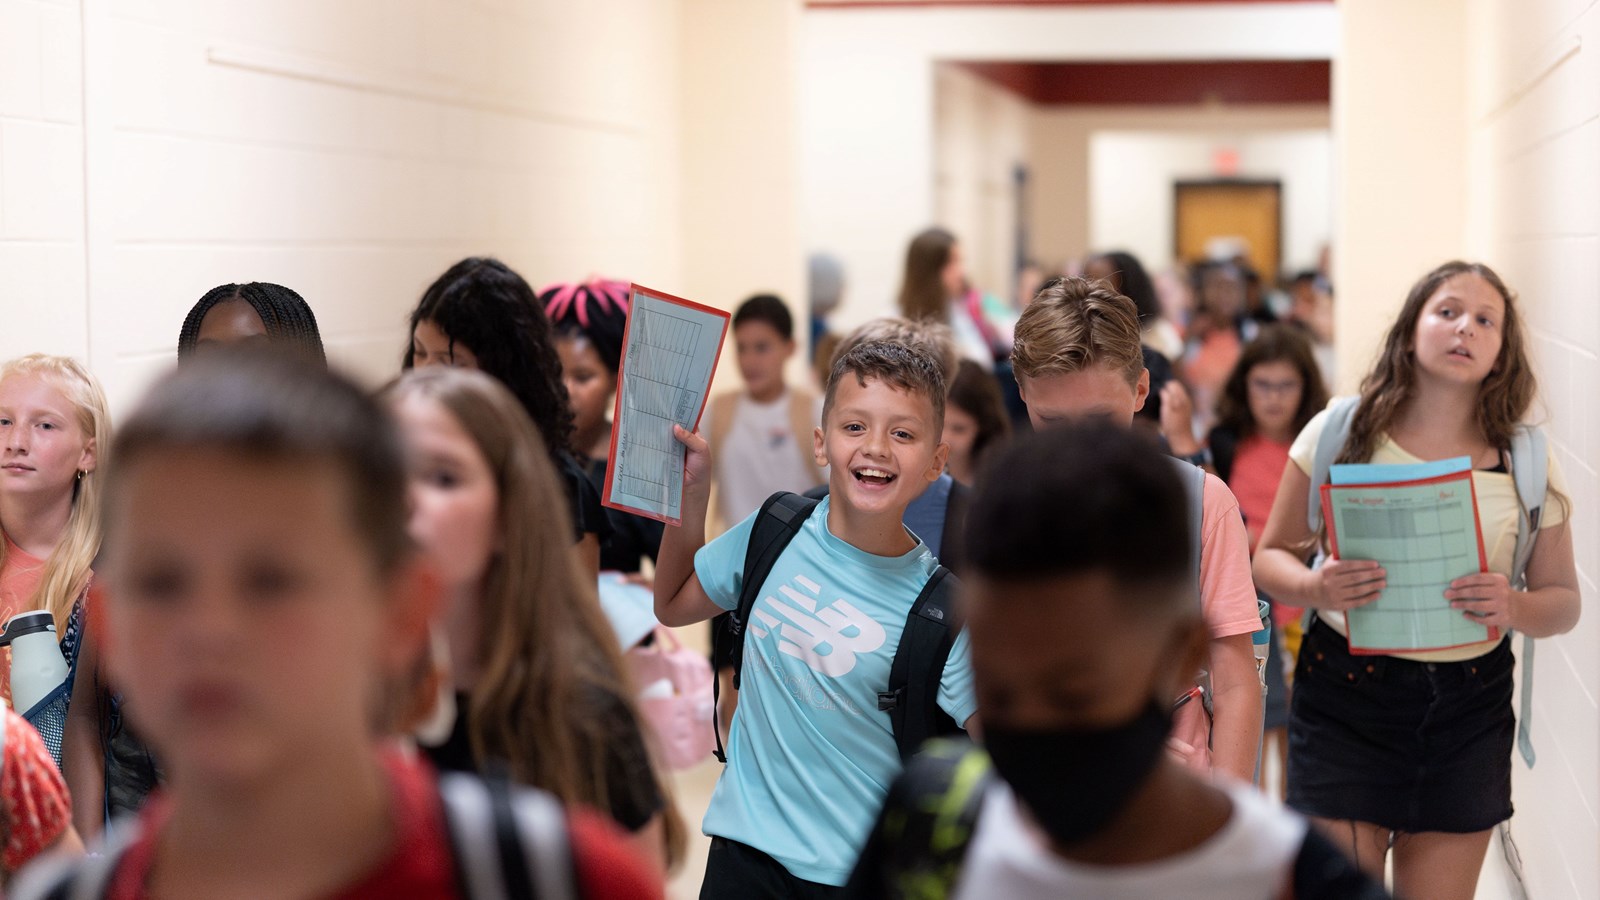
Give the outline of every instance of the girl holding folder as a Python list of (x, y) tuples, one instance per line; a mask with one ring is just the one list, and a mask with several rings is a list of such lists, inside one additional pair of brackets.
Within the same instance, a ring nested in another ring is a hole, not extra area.
[(1513, 294), (1488, 266), (1451, 261), (1429, 273), (1412, 288), (1362, 389), (1337, 463), (1411, 463), (1470, 456), (1488, 572), (1456, 578), (1440, 599), (1478, 623), (1498, 629), (1498, 638), (1457, 648), (1376, 656), (1350, 654), (1343, 611), (1375, 601), (1385, 586), (1385, 571), (1375, 562), (1329, 558), (1317, 568), (1305, 561), (1328, 542), (1306, 520), (1312, 458), (1329, 414), (1314, 417), (1294, 443), (1253, 565), (1258, 587), (1275, 598), (1313, 610), (1297, 670), (1289, 723), (1288, 804), (1316, 820), (1365, 869), (1381, 878), (1389, 849), (1394, 849), (1394, 891), (1403, 897), (1471, 900), (1493, 827), (1511, 817), (1511, 754), (1516, 727), (1512, 704), (1512, 655), (1506, 633), (1512, 629), (1537, 637), (1565, 633), (1578, 621), (1579, 598), (1563, 479), (1552, 457), (1540, 529), (1526, 568), (1526, 589), (1514, 589), (1514, 550), (1522, 509), (1510, 474), (1512, 434), (1528, 413), (1537, 390)]

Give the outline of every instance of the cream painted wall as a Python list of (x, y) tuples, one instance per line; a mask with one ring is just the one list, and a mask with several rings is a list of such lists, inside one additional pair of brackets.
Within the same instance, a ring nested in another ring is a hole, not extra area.
[(86, 354), (120, 408), (171, 358), (184, 311), (210, 286), (228, 281), (277, 280), (301, 291), (317, 312), (334, 359), (373, 380), (394, 373), (404, 338), (404, 315), (430, 279), (467, 253), (496, 253), (537, 283), (604, 272), (680, 291), (685, 270), (680, 195), (680, 4), (658, 0), (465, 4), (431, 0), (246, 0), (222, 5), (181, 0), (111, 3), (46, 0), (0, 0), (0, 289), (8, 320), (0, 352), (47, 349)]
[[(802, 13), (794, 0), (692, 0), (683, 5), (682, 20), (682, 286), (683, 296), (729, 310), (754, 293), (776, 293), (791, 306), (799, 348), (788, 369), (791, 383), (809, 382), (809, 308), (801, 243), (798, 195), (798, 139), (796, 121), (797, 34)], [(739, 385), (731, 330), (718, 369), (717, 390)]]
[(933, 142), (935, 62), (960, 59), (1062, 60), (1079, 59), (1328, 59), (1337, 51), (1339, 13), (1333, 6), (1287, 3), (1242, 5), (1030, 7), (805, 10), (802, 21), (800, 78), (802, 237), (807, 249), (835, 251), (846, 267), (851, 287), (838, 319), (846, 325), (892, 310), (906, 243), (936, 215)]
[(1587, 612), (1573, 633), (1539, 642), (1534, 720), (1538, 764), (1532, 769), (1514, 764), (1515, 815), (1510, 828), (1522, 857), (1529, 896), (1541, 900), (1600, 897), (1600, 616), (1591, 605), (1600, 593), (1600, 414), (1596, 413), (1591, 389), (1600, 382), (1600, 49), (1600, 6), (1576, 0), (1473, 0), (1463, 22), (1469, 77), (1466, 82), (1467, 255), (1490, 262), (1519, 294), (1530, 329), (1530, 348), (1539, 374), (1545, 425), (1566, 476), (1575, 508), (1574, 545)]
[[(1199, 132), (1186, 134), (1109, 131), (1095, 133), (1090, 140), (1090, 245), (1093, 250), (1124, 248), (1155, 269), (1174, 264), (1174, 184), (1177, 180), (1214, 178), (1213, 153), (1220, 147), (1232, 148), (1239, 156), (1238, 178), (1275, 179), (1281, 183), (1281, 258), (1284, 271), (1313, 267), (1332, 234), (1332, 138), (1326, 129), (1273, 132)], [(1275, 273), (1263, 273), (1270, 282)]]
[[(1172, 136), (1176, 146), (1211, 136), (1238, 144), (1265, 133), (1293, 131), (1327, 131), (1331, 121), (1328, 107), (1291, 105), (1252, 107), (1095, 108), (1061, 107), (1036, 109), (1031, 121), (1031, 145), (1035, 149), (1030, 186), (1029, 220), (1031, 255), (1053, 267), (1125, 240), (1118, 235), (1137, 230), (1155, 260), (1167, 258), (1171, 252), (1170, 182), (1152, 178), (1143, 179), (1139, 190), (1161, 192), (1162, 200), (1151, 208), (1164, 211), (1161, 228), (1110, 223), (1132, 204), (1115, 204), (1115, 194), (1102, 189), (1101, 197), (1108, 198), (1107, 223), (1097, 232), (1090, 223), (1096, 206), (1091, 186), (1090, 146), (1094, 135), (1109, 132), (1165, 133)], [(1323, 183), (1308, 190), (1327, 194), (1326, 169)], [(1332, 221), (1323, 225), (1322, 239), (1329, 237)], [(1209, 154), (1199, 165), (1209, 171)], [(1170, 158), (1167, 168), (1175, 170), (1178, 161)], [(1307, 221), (1320, 214), (1309, 211), (1304, 214)], [(1164, 241), (1153, 236), (1164, 228)]]
[(1011, 297), (1017, 249), (1017, 201), (1013, 178), (1016, 166), (1030, 161), (1029, 128), (1032, 106), (1014, 94), (957, 67), (939, 66), (936, 70), (935, 90), (934, 181), (934, 220), (959, 236), (969, 280), (983, 291)]
[(1356, 0), (1341, 7), (1341, 48), (1334, 70), (1334, 130), (1340, 175), (1335, 206), (1340, 217), (1333, 257), (1339, 392), (1352, 392), (1371, 362), (1378, 342), (1413, 282), (1436, 264), (1461, 254), (1465, 237), (1467, 181), (1464, 5), (1457, 0), (1411, 0), (1405, 3)]
[(0, 329), (0, 360), (35, 351), (83, 357), (88, 349), (85, 263), (81, 23), (79, 3), (30, 0), (0, 0), (0, 308), (7, 326)]

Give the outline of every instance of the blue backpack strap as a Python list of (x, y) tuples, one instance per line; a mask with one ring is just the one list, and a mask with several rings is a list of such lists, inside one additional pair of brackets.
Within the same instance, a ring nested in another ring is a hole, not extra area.
[(1326, 416), (1314, 450), (1307, 503), (1307, 520), (1310, 531), (1314, 534), (1320, 533), (1322, 526), (1322, 515), (1320, 489), (1329, 479), (1331, 468), (1347, 440), (1354, 415), (1359, 405), (1359, 397), (1339, 397), (1331, 401), (1326, 410)]
[(478, 777), (461, 773), (448, 773), (439, 777), (439, 789), (456, 866), (466, 900), (574, 900), (577, 896), (575, 866), (564, 813), (555, 799), (544, 792), (499, 781), (491, 785)]
[(898, 751), (903, 761), (911, 759), (929, 738), (960, 732), (960, 727), (938, 706), (938, 690), (954, 639), (954, 602), (961, 582), (941, 564), (936, 569), (912, 605), (892, 661), (887, 690), (878, 693), (878, 709), (889, 713)]
[[(753, 522), (747, 548), (738, 601), (734, 610), (715, 618), (713, 630), (713, 658), (721, 665), (732, 666), (734, 689), (740, 688), (745, 630), (761, 590), (776, 561), (821, 500), (787, 492), (776, 492), (764, 502)], [(717, 744), (713, 755), (721, 762), (726, 762), (726, 754), (716, 722), (712, 722)], [(713, 679), (713, 704), (720, 702), (720, 679)]]
[[(1537, 538), (1548, 481), (1548, 444), (1544, 433), (1535, 426), (1522, 425), (1514, 432), (1511, 441), (1511, 468), (1520, 508), (1511, 582), (1511, 588), (1519, 590), (1526, 589), (1526, 570)], [(1519, 657), (1521, 676), (1517, 739), (1519, 752), (1528, 767), (1532, 767), (1536, 760), (1531, 733), (1533, 713), (1533, 697), (1535, 640), (1524, 633)]]

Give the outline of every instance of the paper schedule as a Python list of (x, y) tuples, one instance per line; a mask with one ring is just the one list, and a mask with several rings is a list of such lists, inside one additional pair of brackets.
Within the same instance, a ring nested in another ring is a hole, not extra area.
[(1471, 622), (1445, 599), (1444, 592), (1453, 579), (1486, 570), (1470, 470), (1422, 480), (1379, 484), (1335, 484), (1322, 487), (1325, 516), (1338, 558), (1377, 561), (1386, 569), (1386, 586), (1376, 601), (1347, 611), (1346, 620), (1352, 653), (1381, 653), (1441, 649), (1484, 641), (1497, 636), (1499, 630)]
[(727, 313), (634, 285), (620, 366), (604, 504), (673, 524), (680, 522), (685, 449), (672, 434), (673, 423), (693, 431), (704, 407), (729, 319)]

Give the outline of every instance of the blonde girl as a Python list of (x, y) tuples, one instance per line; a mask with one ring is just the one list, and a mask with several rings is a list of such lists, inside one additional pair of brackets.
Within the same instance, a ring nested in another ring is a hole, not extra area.
[[(1288, 803), (1316, 820), (1367, 871), (1380, 878), (1392, 847), (1395, 894), (1422, 900), (1471, 899), (1493, 827), (1511, 816), (1511, 758), (1516, 723), (1511, 705), (1513, 659), (1506, 636), (1459, 648), (1357, 657), (1348, 651), (1344, 612), (1374, 601), (1385, 586), (1385, 571), (1375, 562), (1330, 558), (1316, 569), (1304, 562), (1325, 536), (1312, 533), (1306, 516), (1312, 459), (1327, 413), (1311, 419), (1294, 443), (1254, 562), (1257, 584), (1274, 599), (1316, 611), (1302, 643), (1289, 715)], [(1579, 602), (1567, 503), (1553, 458), (1541, 525), (1526, 572), (1526, 590), (1513, 589), (1509, 580), (1521, 509), (1511, 477), (1510, 437), (1528, 415), (1537, 390), (1514, 296), (1497, 274), (1482, 264), (1451, 262), (1433, 270), (1412, 288), (1363, 387), (1338, 463), (1407, 463), (1470, 456), (1488, 572), (1456, 578), (1440, 599), (1473, 621), (1538, 637), (1565, 633), (1578, 621)]]
[(593, 806), (633, 833), (636, 848), (663, 867), (678, 855), (682, 827), (647, 752), (616, 639), (597, 602), (593, 580), (580, 566), (571, 545), (560, 483), (535, 426), (510, 390), (481, 372), (434, 366), (408, 373), (386, 392), (411, 453), (411, 534), (440, 574), (447, 593), (442, 619), (448, 639), (458, 714), (452, 732), (444, 744), (426, 749), (440, 769), (480, 771), (504, 767), (515, 780), (545, 789), (566, 802)]
[[(69, 665), (75, 661), (81, 617), (76, 613), (92, 579), (92, 566), (101, 544), (99, 471), (111, 432), (104, 394), (97, 380), (79, 363), (69, 358), (36, 354), (12, 360), (0, 367), (0, 534), (0, 622), (26, 610), (44, 609), (52, 612)], [(40, 702), (51, 707), (52, 722), (37, 721), (56, 760), (61, 758), (61, 719), (66, 707), (65, 695)], [(10, 703), (9, 651), (4, 660), (3, 696)]]

